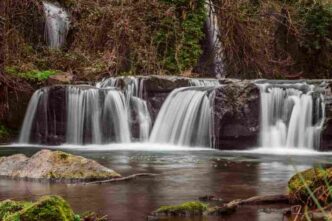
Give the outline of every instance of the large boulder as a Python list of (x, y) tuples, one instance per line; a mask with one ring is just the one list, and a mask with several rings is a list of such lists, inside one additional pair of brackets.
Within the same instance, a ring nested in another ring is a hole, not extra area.
[(4, 157), (0, 158), (0, 176), (3, 176), (13, 178), (40, 179), (45, 179), (51, 181), (73, 182), (110, 179), (111, 178), (120, 177), (121, 175), (112, 170), (101, 165), (93, 160), (59, 151), (41, 150), (29, 158), (22, 154), (13, 155), (8, 157)]
[(231, 81), (224, 81), (222, 86), (215, 89), (213, 99), (212, 97), (213, 113), (213, 119), (212, 142), (214, 147), (220, 149), (243, 149), (257, 146), (260, 129), (260, 90), (255, 84), (250, 81), (240, 81), (235, 80)]

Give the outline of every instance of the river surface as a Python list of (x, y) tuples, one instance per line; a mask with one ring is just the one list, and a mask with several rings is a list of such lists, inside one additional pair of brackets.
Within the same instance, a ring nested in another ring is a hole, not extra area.
[[(312, 154), (296, 155), (286, 155), (264, 154), (264, 152), (226, 152), (204, 149), (198, 150), (192, 149), (166, 150), (158, 149), (158, 151), (151, 149), (129, 150), (119, 149), (100, 150), (77, 150), (71, 149), (66, 151), (96, 160), (103, 165), (113, 169), (124, 176), (136, 173), (156, 173), (161, 175), (155, 177), (139, 178), (130, 181), (99, 185), (79, 185), (49, 184), (19, 180), (0, 178), (0, 199), (33, 200), (44, 194), (58, 194), (65, 198), (71, 205), (76, 212), (94, 211), (102, 215), (107, 215), (113, 221), (134, 221), (146, 220), (149, 213), (163, 205), (177, 204), (187, 201), (197, 200), (200, 196), (213, 195), (226, 201), (260, 195), (286, 193), (288, 179), (298, 170), (303, 170), (315, 165), (330, 164), (332, 158), (329, 154), (322, 155)], [(284, 220), (281, 211), (282, 205), (274, 209), (269, 209), (250, 207), (244, 207), (234, 215), (222, 218), (176, 218), (164, 219), (169, 221), (210, 220), (248, 220), (259, 221)], [(17, 153), (23, 153), (30, 156), (40, 149), (31, 147), (0, 147), (0, 157)]]

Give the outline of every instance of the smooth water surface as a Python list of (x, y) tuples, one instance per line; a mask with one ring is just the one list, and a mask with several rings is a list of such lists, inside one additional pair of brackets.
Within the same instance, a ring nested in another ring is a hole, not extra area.
[[(196, 200), (200, 197), (209, 194), (225, 200), (229, 200), (267, 194), (278, 194), (286, 192), (287, 180), (294, 174), (294, 169), (303, 170), (313, 165), (330, 164), (329, 155), (303, 155), (299, 156), (277, 155), (268, 155), (255, 152), (224, 152), (212, 150), (203, 150), (193, 151), (187, 150), (169, 151), (143, 151), (126, 150), (116, 149), (118, 150), (97, 151), (67, 150), (73, 153), (94, 159), (106, 166), (111, 168), (125, 176), (136, 173), (147, 172), (160, 174), (160, 177), (138, 178), (132, 181), (98, 185), (78, 185), (50, 184), (4, 179), (0, 179), (0, 200), (9, 198), (19, 200), (31, 200), (45, 194), (59, 194), (69, 201), (76, 212), (93, 211), (106, 216), (107, 214), (112, 221), (145, 220), (148, 214), (162, 205), (177, 204), (182, 202)], [(248, 220), (283, 220), (281, 209), (272, 210), (258, 209), (254, 207), (245, 207), (234, 215), (224, 218), (199, 218), (195, 219), (185, 218), (177, 218), (165, 219), (174, 221), (195, 220), (243, 220), (244, 216)], [(27, 148), (0, 147), (0, 156), (10, 155), (16, 153), (22, 153), (30, 155), (39, 150), (31, 147)]]

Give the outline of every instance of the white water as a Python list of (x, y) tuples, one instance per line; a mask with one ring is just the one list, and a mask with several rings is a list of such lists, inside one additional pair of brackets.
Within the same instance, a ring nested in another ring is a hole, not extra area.
[(216, 86), (220, 85), (219, 81), (216, 79), (201, 79), (198, 78), (194, 79), (190, 79), (189, 82), (191, 86), (202, 87)]
[[(91, 143), (96, 144), (100, 144), (118, 142), (130, 142), (131, 135), (130, 134), (127, 106), (125, 96), (120, 91), (109, 89), (102, 89), (70, 86), (66, 88), (66, 107), (65, 134), (60, 134), (65, 137), (65, 143), (82, 145)], [(50, 90), (47, 88), (36, 91), (32, 98), (28, 107), (26, 116), (24, 121), (19, 140), (20, 143), (32, 143), (31, 131), (35, 126), (37, 129), (37, 136), (44, 128), (39, 129), (38, 124), (42, 123), (55, 129), (52, 134), (47, 134), (50, 136), (58, 136), (62, 129), (58, 132), (56, 127), (57, 123), (52, 121), (57, 119), (48, 119), (47, 116), (51, 116), (55, 110), (48, 106), (48, 100)], [(41, 119), (37, 119), (41, 113), (47, 117), (42, 119), (47, 122), (39, 122)], [(41, 112), (39, 111), (39, 107), (42, 107)]]
[(44, 11), (45, 15), (45, 37), (49, 46), (49, 47), (57, 49), (61, 48), (64, 44), (65, 44), (67, 35), (69, 30), (70, 24), (69, 16), (67, 12), (62, 8), (52, 3), (48, 2), (43, 2)]
[[(133, 77), (121, 77), (119, 78), (109, 78), (97, 83), (96, 86), (100, 88), (120, 87), (121, 81), (125, 82), (124, 92), (126, 96), (128, 114), (130, 123), (132, 126), (137, 120), (139, 127), (139, 141), (147, 141), (151, 130), (152, 122), (149, 111), (148, 112), (147, 104), (143, 97), (144, 85), (144, 79), (141, 79)], [(134, 114), (131, 113), (134, 112)]]
[(287, 85), (281, 85), (259, 84), (261, 91), (261, 147), (288, 148), (314, 149), (319, 147), (320, 133), (322, 126), (324, 115), (324, 103), (321, 97), (315, 98), (313, 96), (313, 86), (303, 84)]
[(214, 69), (214, 73), (218, 74), (217, 75), (217, 77), (221, 77), (224, 76), (224, 67), (223, 56), (224, 58), (222, 44), (220, 40), (220, 30), (218, 24), (218, 20), (215, 8), (212, 1), (210, 0), (206, 0), (206, 8), (208, 13), (208, 17), (206, 22), (208, 31), (208, 39), (209, 43), (212, 47)]
[(150, 142), (159, 143), (166, 143), (187, 146), (201, 146), (210, 147), (210, 131), (211, 109), (207, 90), (200, 88), (180, 88), (175, 90), (168, 96), (159, 113), (150, 136)]
[[(95, 88), (82, 90), (81, 88), (73, 87), (69, 87), (67, 90), (68, 107), (67, 108), (67, 130), (66, 143), (73, 144), (83, 144), (85, 143), (84, 139), (86, 135), (86, 130), (90, 130), (91, 143), (95, 144), (99, 144), (111, 142), (130, 142), (130, 132), (128, 122), (127, 110), (125, 97), (121, 92), (114, 90), (100, 90)], [(110, 135), (112, 138), (110, 141)]]
[(24, 119), (22, 128), (21, 129), (19, 139), (19, 143), (29, 143), (33, 124), (36, 116), (37, 110), (37, 109), (40, 104), (43, 105), (43, 103), (47, 102), (48, 98), (47, 100), (48, 90), (46, 89), (40, 89), (42, 90), (37, 90), (33, 95), (29, 103), (27, 111), (30, 114), (26, 114)]

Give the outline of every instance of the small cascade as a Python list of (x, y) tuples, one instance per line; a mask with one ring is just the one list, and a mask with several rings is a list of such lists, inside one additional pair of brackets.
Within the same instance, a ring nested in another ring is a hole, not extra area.
[(40, 89), (42, 90), (37, 90), (33, 95), (30, 101), (28, 106), (27, 113), (24, 118), (23, 125), (21, 129), (19, 139), (19, 143), (29, 143), (31, 135), (33, 123), (35, 122), (36, 115), (38, 108), (39, 105), (44, 107), (47, 106), (48, 94), (48, 89)]
[(209, 89), (200, 87), (194, 88), (189, 87), (187, 88), (180, 88), (175, 90), (168, 96), (159, 113), (150, 136), (150, 141), (156, 143), (168, 143), (177, 145), (194, 146), (199, 146), (210, 147), (210, 132), (211, 110), (209, 99)]
[(216, 86), (220, 85), (219, 81), (216, 79), (202, 79), (197, 78), (193, 79), (189, 79), (191, 80), (189, 81), (191, 86), (201, 87), (205, 87)]
[(144, 80), (139, 78), (131, 77), (123, 77), (119, 78), (109, 78), (97, 83), (97, 88), (106, 88), (113, 87), (122, 88), (125, 94), (128, 107), (128, 113), (130, 124), (134, 130), (133, 133), (134, 135), (136, 130), (140, 131), (136, 137), (139, 141), (147, 141), (150, 133), (152, 122), (147, 106), (146, 102), (143, 98)]
[[(94, 144), (99, 144), (115, 142), (117, 143), (122, 142), (130, 142), (130, 132), (128, 122), (127, 109), (125, 97), (121, 92), (114, 90), (105, 90), (105, 91), (93, 88), (94, 89), (83, 90), (77, 87), (69, 87), (67, 90), (68, 107), (67, 116), (67, 130), (66, 143), (73, 144), (83, 144), (87, 143), (86, 139), (90, 138), (88, 142)], [(109, 122), (106, 124), (103, 122)]]
[(314, 86), (305, 84), (283, 84), (277, 85), (267, 83), (263, 84), (258, 84), (261, 90), (261, 145), (265, 147), (305, 148), (310, 149), (318, 148), (320, 144), (320, 133), (324, 119), (324, 104), (322, 95), (314, 90)]
[(130, 142), (130, 133), (128, 121), (127, 108), (125, 96), (119, 91), (112, 89), (101, 89), (85, 86), (75, 87), (70, 85), (69, 87), (51, 88), (47, 88), (36, 91), (32, 98), (28, 108), (19, 139), (20, 143), (29, 143), (42, 144), (57, 143), (76, 144), (80, 145), (87, 144), (104, 144), (118, 142)]
[(65, 44), (67, 35), (69, 30), (70, 24), (69, 16), (67, 12), (62, 8), (52, 3), (44, 1), (43, 4), (45, 16), (45, 37), (49, 46), (49, 47), (57, 49), (61, 48), (64, 44)]

